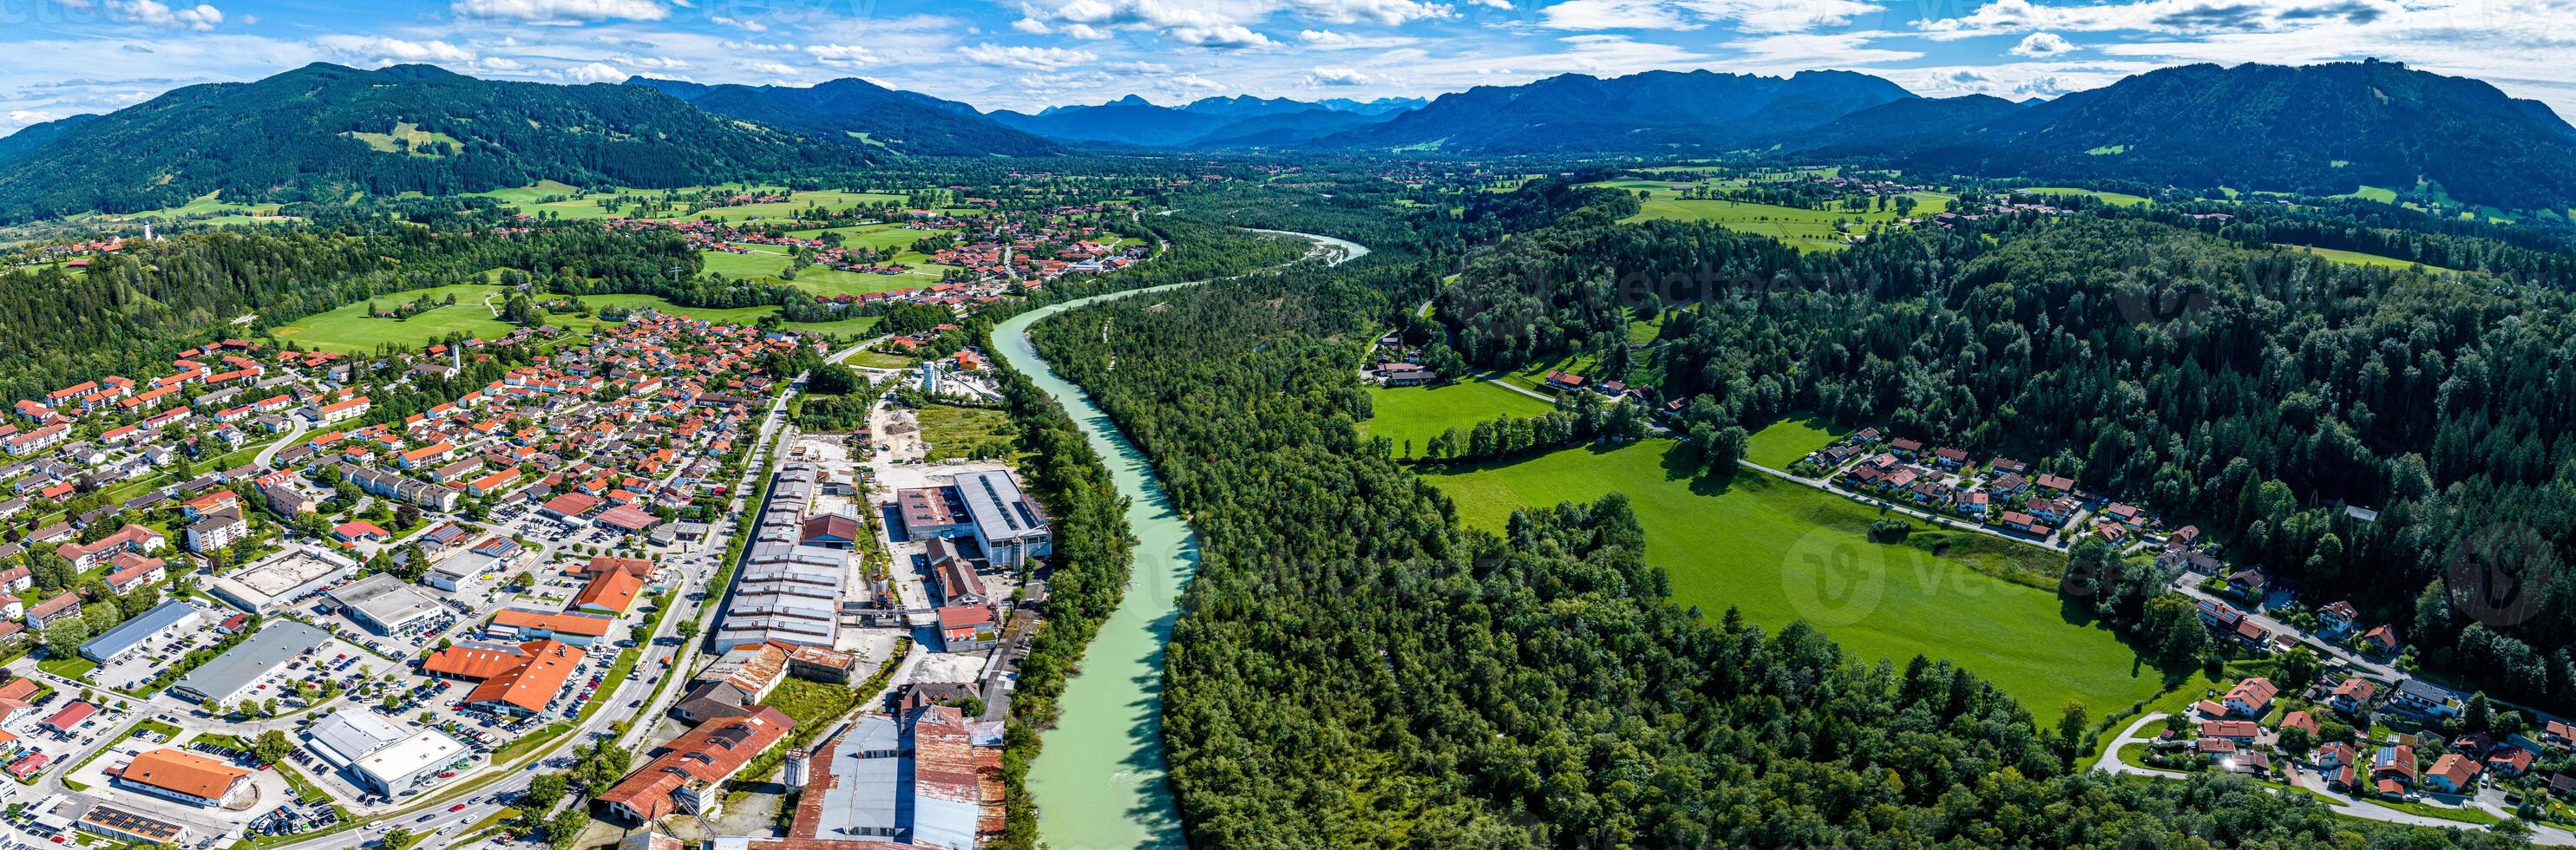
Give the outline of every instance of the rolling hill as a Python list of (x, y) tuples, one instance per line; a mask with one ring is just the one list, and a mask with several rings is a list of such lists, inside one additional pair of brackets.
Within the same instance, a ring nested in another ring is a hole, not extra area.
[(718, 117), (647, 88), (603, 84), (570, 86), (480, 80), (419, 64), (370, 71), (319, 63), (253, 82), (193, 85), (70, 127), (19, 152), (0, 175), (0, 221), (16, 221), (92, 211), (129, 212), (175, 206), (214, 191), (242, 201), (283, 201), (368, 194), (471, 192), (555, 180), (576, 184), (666, 187), (868, 164), (872, 154), (861, 148), (825, 143), (794, 133)]
[(638, 77), (627, 80), (627, 85), (656, 89), (719, 115), (854, 145), (878, 146), (905, 154), (939, 156), (1037, 156), (1059, 152), (1058, 144), (999, 123), (978, 113), (973, 107), (912, 92), (884, 88), (854, 77), (834, 80), (806, 88), (701, 84)]

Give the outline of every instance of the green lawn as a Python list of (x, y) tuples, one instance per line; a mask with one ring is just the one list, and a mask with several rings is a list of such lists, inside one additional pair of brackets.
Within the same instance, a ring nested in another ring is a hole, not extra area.
[(2162, 692), (2160, 674), (2134, 662), (2134, 654), (2106, 628), (2069, 621), (2053, 591), (2035, 586), (2063, 562), (2055, 555), (1986, 535), (1922, 528), (1901, 545), (1872, 544), (1864, 534), (1877, 512), (1854, 501), (1747, 472), (1726, 483), (1694, 482), (1668, 473), (1664, 456), (1674, 443), (1657, 439), (1609, 451), (1575, 448), (1520, 462), (1425, 477), (1453, 497), (1465, 522), (1499, 532), (1515, 507), (1593, 499), (1614, 491), (1626, 493), (1649, 534), (1648, 557), (1671, 574), (1676, 602), (1702, 607), (1712, 618), (1729, 606), (1739, 607), (1751, 621), (1774, 628), (1802, 618), (1821, 627), (1858, 658), (1903, 661), (1917, 654), (1953, 660), (2011, 692), (2046, 725), (2066, 700), (2083, 700), (2098, 717)]
[(453, 294), (457, 304), (433, 308), (404, 320), (369, 316), (369, 301), (362, 301), (297, 320), (272, 330), (277, 337), (310, 349), (344, 352), (372, 352), (381, 344), (389, 342), (413, 348), (456, 332), (482, 338), (494, 338), (507, 334), (514, 326), (495, 318), (482, 301), (485, 295), (501, 291), (498, 285), (462, 284), (383, 295), (371, 302), (387, 310), (425, 295), (438, 302)]
[(2150, 202), (2147, 198), (2131, 194), (2062, 187), (2036, 187), (2010, 189), (2013, 194), (2035, 194), (2065, 196), (2088, 196), (2096, 198), (2107, 204), (2117, 206), (2129, 206), (2142, 205)]
[(1421, 455), (1433, 438), (1453, 427), (1464, 433), (1476, 424), (1504, 415), (1522, 419), (1553, 411), (1552, 404), (1482, 380), (1470, 380), (1432, 387), (1368, 388), (1375, 415), (1362, 425), (1364, 437), (1384, 436), (1395, 442), (1400, 455), (1409, 442), (1413, 456)]
[(38, 663), (38, 667), (48, 673), (67, 679), (78, 680), (99, 666), (96, 662), (77, 656), (56, 658), (48, 658)]
[(1752, 434), (1747, 448), (1746, 459), (1760, 465), (1783, 470), (1808, 454), (1829, 444), (1850, 430), (1833, 426), (1821, 418), (1809, 416), (1783, 419)]

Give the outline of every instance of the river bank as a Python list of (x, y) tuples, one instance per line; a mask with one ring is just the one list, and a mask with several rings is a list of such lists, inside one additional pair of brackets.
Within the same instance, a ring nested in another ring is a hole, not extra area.
[[(1040, 809), (1040, 840), (1058, 850), (1184, 847), (1178, 815), (1164, 779), (1166, 766), (1159, 728), (1163, 652), (1171, 633), (1179, 598), (1198, 565), (1198, 542), (1154, 476), (1150, 462), (1080, 388), (1056, 375), (1029, 343), (1028, 328), (1047, 317), (1100, 302), (1197, 285), (1195, 281), (1091, 297), (1045, 307), (1009, 319), (992, 330), (993, 352), (1065, 409), (1109, 468), (1114, 484), (1130, 503), (1126, 518), (1136, 543), (1130, 577), (1120, 607), (1102, 626), (1084, 655), (1082, 670), (1069, 681), (1060, 700), (1057, 726), (1044, 733), (1045, 748), (1030, 768), (1026, 786)], [(1306, 238), (1340, 255), (1327, 260), (1335, 265), (1365, 255), (1369, 249), (1347, 241), (1309, 234), (1263, 231)]]

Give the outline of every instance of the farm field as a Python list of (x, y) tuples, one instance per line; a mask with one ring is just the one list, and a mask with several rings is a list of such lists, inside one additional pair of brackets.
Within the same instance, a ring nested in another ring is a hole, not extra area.
[(2091, 196), (2113, 206), (2133, 206), (2147, 204), (2150, 200), (2141, 196), (2130, 194), (2063, 187), (2035, 187), (2011, 189), (2014, 194), (2035, 194), (2061, 196)]
[(1837, 427), (1819, 417), (1793, 416), (1774, 423), (1750, 435), (1745, 458), (1758, 465), (1784, 470), (1811, 452), (1823, 447), (1851, 430)]
[(495, 318), (482, 301), (485, 295), (502, 291), (497, 284), (460, 284), (384, 295), (373, 300), (380, 307), (389, 308), (425, 295), (435, 301), (454, 295), (457, 304), (435, 308), (403, 320), (369, 317), (368, 302), (362, 301), (275, 327), (272, 332), (280, 339), (310, 349), (341, 352), (370, 352), (386, 342), (412, 348), (456, 332), (483, 339), (507, 334), (514, 326)]
[(1872, 544), (1865, 534), (1877, 511), (1851, 500), (1748, 472), (1723, 482), (1689, 480), (1668, 472), (1665, 456), (1677, 443), (1651, 440), (1610, 450), (1574, 448), (1527, 460), (1424, 477), (1452, 497), (1467, 525), (1500, 532), (1514, 508), (1593, 500), (1613, 491), (1626, 493), (1649, 536), (1647, 557), (1670, 573), (1676, 603), (1700, 606), (1712, 619), (1731, 605), (1768, 629), (1804, 618), (1832, 636), (1858, 659), (1904, 662), (1917, 654), (1952, 660), (2016, 696), (2046, 727), (2067, 700), (2083, 700), (2097, 717), (2164, 692), (2159, 672), (2143, 665), (2107, 628), (2068, 621), (2054, 592), (1990, 576), (2057, 569), (2059, 557), (1981, 535), (1919, 528), (1904, 544)]
[(1430, 387), (1368, 388), (1375, 415), (1362, 425), (1364, 438), (1383, 436), (1395, 442), (1401, 454), (1409, 443), (1413, 456), (1422, 452), (1433, 438), (1454, 427), (1463, 433), (1479, 422), (1490, 421), (1503, 414), (1522, 419), (1554, 410), (1551, 404), (1479, 379)]

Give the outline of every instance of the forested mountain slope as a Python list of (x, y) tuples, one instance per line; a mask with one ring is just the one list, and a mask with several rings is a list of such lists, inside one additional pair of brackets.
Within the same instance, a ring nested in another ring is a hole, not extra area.
[(1424, 147), (1453, 151), (1627, 151), (1675, 149), (1730, 150), (1773, 136), (1818, 126), (1865, 108), (1917, 97), (1885, 79), (1844, 71), (1804, 71), (1785, 78), (1699, 72), (1651, 71), (1609, 79), (1571, 73), (1518, 86), (1482, 87), (1443, 96), (1381, 124), (1324, 138), (1319, 146), (1374, 149)]
[(0, 222), (98, 211), (127, 212), (176, 206), (215, 191), (228, 201), (297, 200), (419, 192), (445, 194), (526, 185), (549, 179), (582, 185), (671, 187), (829, 167), (847, 169), (866, 165), (870, 156), (860, 148), (814, 141), (796, 134), (716, 117), (660, 92), (618, 85), (567, 86), (478, 80), (424, 65), (396, 66), (370, 71), (319, 63), (257, 81), (190, 86), (79, 124), (20, 154), (0, 171)]
[(842, 78), (803, 88), (777, 86), (709, 85), (636, 77), (625, 84), (659, 90), (719, 115), (857, 146), (875, 145), (906, 154), (942, 156), (1032, 156), (1057, 152), (1057, 144), (999, 124), (966, 105), (907, 91), (888, 89), (857, 78)]
[(2195, 65), (2148, 71), (2108, 86), (2009, 111), (1964, 101), (1946, 104), (1948, 121), (1913, 122), (1863, 114), (1808, 140), (1783, 139), (1791, 149), (1822, 156), (1879, 156), (1915, 169), (2046, 179), (2122, 179), (2200, 188), (2226, 187), (2333, 195), (2366, 185), (2412, 190), (2423, 180), (2462, 200), (2510, 208), (2563, 210), (2576, 203), (2576, 129), (2538, 102), (2511, 98), (2483, 81), (2413, 70), (2401, 64), (2372, 61), (2292, 67), (2251, 63), (2230, 67)]

